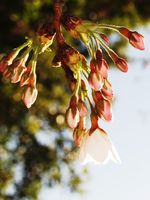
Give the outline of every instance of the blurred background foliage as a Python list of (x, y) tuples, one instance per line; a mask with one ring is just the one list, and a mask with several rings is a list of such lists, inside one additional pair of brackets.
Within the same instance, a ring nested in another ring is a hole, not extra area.
[[(48, 52), (39, 57), (37, 72), (38, 74), (38, 87), (39, 93), (37, 101), (28, 111), (20, 100), (20, 90), (17, 85), (10, 84), (6, 79), (4, 81), (0, 73), (0, 200), (21, 200), (25, 199), (30, 200), (34, 200), (38, 199), (38, 194), (41, 188), (47, 185), (51, 187), (57, 184), (61, 184), (73, 191), (79, 192), (81, 188), (81, 184), (83, 180), (83, 172), (86, 173), (86, 170), (80, 170), (76, 168), (74, 161), (74, 146), (71, 137), (71, 133), (66, 129), (64, 117), (65, 111), (67, 107), (69, 99), (69, 91), (64, 72), (59, 68), (51, 68), (51, 60), (55, 53)], [(1, 0), (0, 3), (0, 53), (9, 52), (13, 47), (17, 47), (23, 42), (26, 35), (32, 34), (36, 29), (40, 23), (51, 21), (53, 20), (52, 0)], [(150, 19), (150, 11), (149, 13), (150, 4), (150, 0), (96, 0), (92, 1), (84, 0), (67, 0), (65, 6), (64, 11), (80, 17), (84, 19), (119, 25), (123, 25), (129, 27), (138, 27), (149, 24)], [(121, 50), (126, 43), (125, 41), (118, 38), (117, 42), (113, 42), (113, 47)], [(65, 32), (67, 40), (74, 45), (80, 47), (81, 44), (77, 41), (71, 40)]]

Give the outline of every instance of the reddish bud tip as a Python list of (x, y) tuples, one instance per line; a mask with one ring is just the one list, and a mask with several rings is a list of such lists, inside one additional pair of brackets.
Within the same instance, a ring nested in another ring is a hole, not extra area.
[(109, 78), (108, 77), (108, 65), (105, 59), (102, 59), (101, 65), (98, 65), (98, 74), (99, 72), (101, 76), (105, 79)]
[(145, 48), (144, 41), (144, 37), (142, 35), (135, 31), (131, 31), (128, 29), (123, 27), (119, 29), (119, 32), (124, 36), (129, 39), (130, 44), (134, 47), (140, 50), (144, 50)]
[(102, 39), (108, 44), (110, 43), (108, 37), (104, 34), (101, 33), (99, 34)]
[(120, 57), (114, 52), (110, 52), (110, 54), (114, 62), (117, 66), (122, 72), (127, 72), (128, 70), (128, 65), (125, 59), (124, 59)]
[(121, 34), (126, 37), (129, 38), (130, 34), (130, 30), (124, 27), (122, 27), (118, 29)]
[(118, 60), (116, 62), (117, 67), (123, 72), (127, 72), (128, 70), (128, 65), (125, 59), (121, 58), (118, 58)]
[(8, 65), (7, 63), (6, 56), (4, 56), (0, 61), (0, 72), (4, 72), (4, 71)]
[(130, 44), (134, 47), (140, 50), (144, 50), (145, 48), (144, 41), (144, 37), (140, 34), (139, 33), (134, 31), (135, 32), (131, 32), (129, 39)]

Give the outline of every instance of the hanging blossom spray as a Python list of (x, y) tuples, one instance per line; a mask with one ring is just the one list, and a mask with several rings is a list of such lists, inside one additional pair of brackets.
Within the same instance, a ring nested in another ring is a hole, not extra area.
[[(113, 91), (111, 83), (109, 81), (109, 67), (107, 62), (102, 55), (104, 50), (112, 60), (118, 69), (124, 72), (128, 72), (128, 65), (125, 59), (121, 57), (109, 47), (109, 39), (103, 32), (104, 29), (109, 29), (116, 32), (128, 40), (132, 46), (140, 50), (144, 50), (144, 43), (142, 35), (135, 31), (131, 31), (123, 26), (119, 26), (95, 23), (83, 20), (77, 17), (62, 13), (63, 2), (60, 0), (55, 0), (53, 5), (54, 11), (54, 18), (52, 23), (47, 23), (40, 26), (32, 38), (27, 38), (25, 43), (14, 49), (0, 60), (0, 71), (6, 79), (8, 79), (13, 83), (18, 83), (22, 89), (22, 99), (27, 108), (30, 108), (36, 100), (38, 93), (36, 86), (37, 79), (36, 72), (36, 67), (38, 55), (44, 53), (49, 49), (55, 39), (57, 43), (57, 50), (52, 62), (54, 67), (62, 67), (66, 75), (69, 87), (72, 93), (69, 105), (66, 111), (66, 120), (67, 126), (73, 130), (73, 135), (74, 141), (79, 150), (78, 157), (82, 164), (93, 162), (96, 164), (104, 164), (110, 159), (117, 163), (121, 163), (119, 157), (107, 133), (102, 129), (98, 123), (100, 119), (110, 122), (112, 119), (112, 113)], [(73, 38), (78, 39), (83, 42), (89, 53), (90, 61), (88, 65), (86, 58), (77, 50), (68, 44), (66, 42), (61, 29), (62, 25)], [(89, 119), (90, 114), (91, 127), (87, 130), (86, 123)]]

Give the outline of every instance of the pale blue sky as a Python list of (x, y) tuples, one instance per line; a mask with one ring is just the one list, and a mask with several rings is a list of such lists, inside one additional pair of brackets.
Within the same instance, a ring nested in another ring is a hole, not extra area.
[[(84, 184), (85, 194), (81, 196), (77, 195), (76, 196), (71, 194), (62, 188), (58, 187), (51, 190), (48, 189), (40, 193), (40, 200), (112, 200), (150, 200), (150, 63), (146, 66), (139, 60), (143, 58), (150, 59), (150, 28), (146, 28), (145, 30), (140, 30), (145, 37), (146, 50), (143, 52), (137, 50), (131, 47), (127, 49), (130, 57), (137, 61), (133, 63), (129, 63), (129, 72), (125, 74), (113, 69), (110, 73), (110, 79), (113, 86), (116, 97), (116, 100), (113, 107), (113, 114), (114, 118), (112, 123), (108, 124), (104, 123), (102, 125), (110, 135), (117, 149), (122, 161), (122, 165), (117, 165), (111, 162), (106, 165), (100, 166), (89, 165), (89, 174), (86, 183)], [(77, 164), (77, 167), (82, 167), (81, 165)]]

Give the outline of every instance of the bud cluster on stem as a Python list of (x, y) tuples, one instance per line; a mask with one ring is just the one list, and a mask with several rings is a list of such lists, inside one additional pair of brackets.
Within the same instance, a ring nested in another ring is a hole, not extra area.
[[(55, 39), (57, 44), (55, 55), (52, 61), (52, 67), (62, 67), (66, 75), (69, 87), (72, 92), (69, 105), (66, 111), (66, 122), (69, 128), (73, 129), (73, 136), (75, 144), (80, 147), (79, 154), (79, 158), (82, 163), (92, 162), (102, 164), (111, 159), (115, 162), (120, 162), (118, 155), (106, 132), (100, 127), (99, 122), (101, 119), (109, 122), (112, 120), (112, 112), (113, 92), (111, 84), (109, 81), (109, 66), (103, 55), (104, 50), (112, 60), (119, 70), (126, 73), (128, 70), (128, 65), (125, 59), (121, 57), (109, 47), (109, 39), (103, 32), (104, 29), (109, 29), (115, 31), (128, 40), (132, 46), (140, 50), (144, 50), (144, 37), (136, 31), (132, 31), (122, 26), (109, 25), (105, 24), (100, 24), (80, 19), (79, 17), (63, 14), (63, 0), (54, 0), (53, 5), (54, 14), (53, 21), (43, 24), (38, 28), (33, 37), (27, 39), (25, 43), (14, 49), (0, 60), (0, 71), (3, 75), (4, 78), (8, 79), (13, 83), (19, 83), (20, 88), (22, 88), (22, 99), (27, 108), (31, 107), (37, 98), (38, 92), (36, 85), (37, 80), (36, 67), (39, 54), (45, 53), (46, 50), (51, 50), (50, 47)], [(81, 53), (66, 42), (61, 27), (62, 25), (73, 38), (78, 39), (83, 42), (89, 53), (89, 63)], [(91, 128), (86, 128), (86, 122), (89, 121), (89, 115), (90, 115)]]

